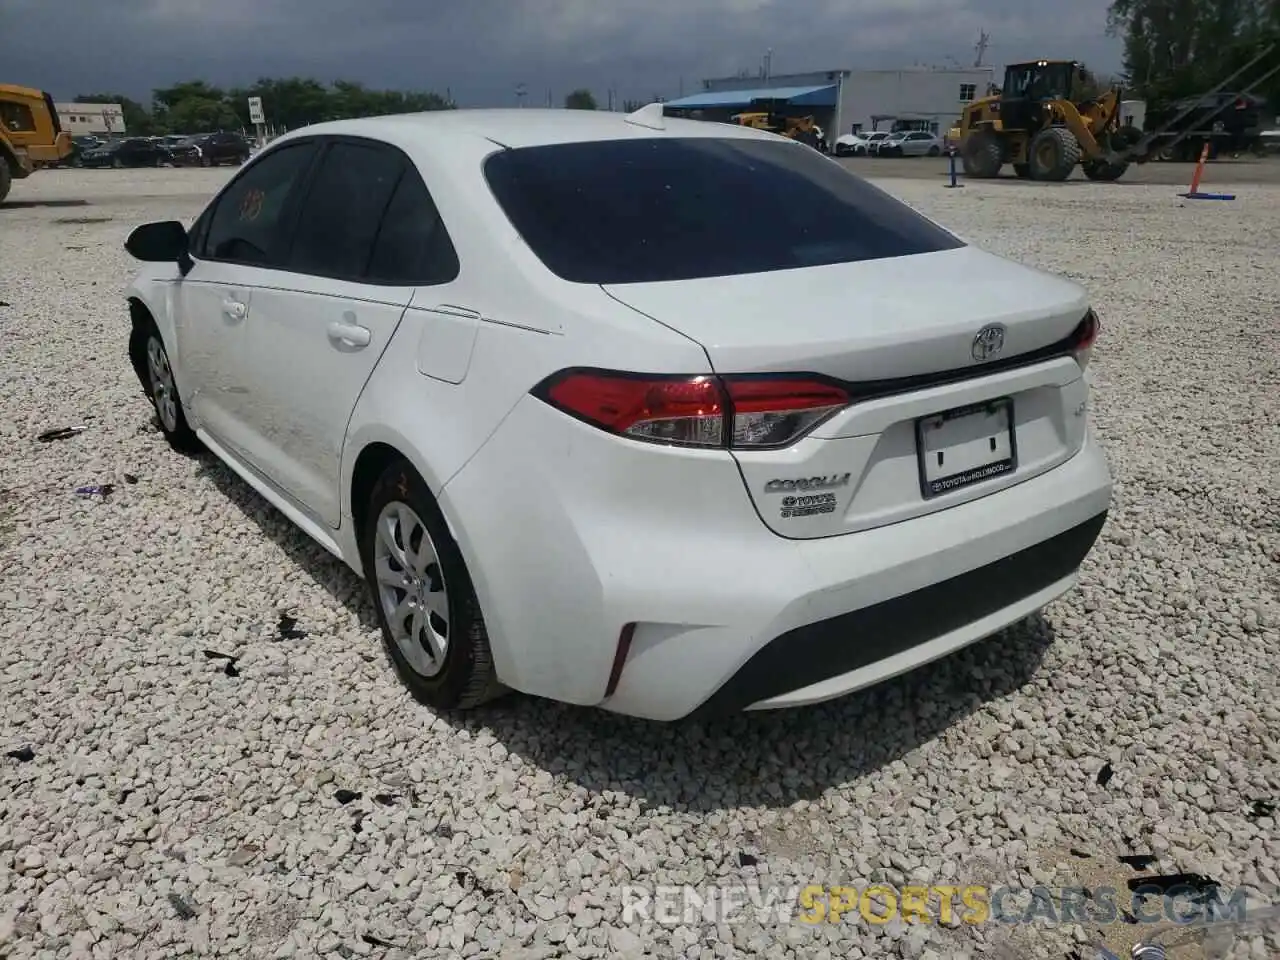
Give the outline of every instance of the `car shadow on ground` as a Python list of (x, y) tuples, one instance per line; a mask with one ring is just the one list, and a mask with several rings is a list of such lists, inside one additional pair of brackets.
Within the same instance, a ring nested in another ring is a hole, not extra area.
[(90, 206), (90, 202), (82, 199), (48, 199), (46, 200), (8, 200), (0, 205), (0, 211), (40, 208), (61, 208)]
[[(911, 754), (987, 704), (1013, 693), (1033, 679), (1055, 637), (1051, 622), (1039, 613), (991, 638), (870, 689), (810, 707), (749, 713), (665, 724), (616, 715), (598, 708), (567, 705), (516, 693), (472, 711), (443, 716), (455, 729), (492, 735), (514, 755), (561, 780), (600, 794), (610, 792), (641, 799), (648, 805), (698, 814), (745, 806), (778, 809), (819, 798), (826, 789), (848, 783), (901, 759), (913, 765)], [(306, 536), (229, 468), (207, 455), (200, 458), (200, 471), (297, 565), (372, 630), (378, 629), (364, 580)]]

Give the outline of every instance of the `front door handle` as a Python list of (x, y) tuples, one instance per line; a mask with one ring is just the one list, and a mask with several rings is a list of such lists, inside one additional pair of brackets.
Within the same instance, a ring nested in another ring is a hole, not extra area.
[(247, 313), (247, 306), (242, 302), (232, 299), (224, 299), (222, 302), (223, 313), (230, 318), (238, 320), (244, 319)]
[(328, 324), (327, 332), (328, 338), (337, 345), (352, 348), (363, 348), (371, 343), (371, 333), (367, 328), (354, 324), (335, 322)]

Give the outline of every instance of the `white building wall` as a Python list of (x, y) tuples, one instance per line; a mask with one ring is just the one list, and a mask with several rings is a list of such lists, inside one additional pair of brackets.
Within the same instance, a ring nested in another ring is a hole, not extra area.
[[(962, 93), (969, 94), (972, 87), (972, 97), (983, 97), (994, 78), (991, 67), (948, 70), (914, 69), (881, 71), (852, 71), (843, 84), (838, 135), (850, 133), (857, 124), (864, 131), (874, 130), (872, 116), (897, 115), (907, 119), (922, 119), (936, 125), (936, 132), (943, 134), (958, 119), (963, 108)], [(881, 121), (880, 129), (890, 129), (892, 121)]]
[(55, 108), (58, 113), (62, 128), (73, 136), (112, 134), (120, 134), (127, 133), (121, 105), (111, 104), (55, 103)]

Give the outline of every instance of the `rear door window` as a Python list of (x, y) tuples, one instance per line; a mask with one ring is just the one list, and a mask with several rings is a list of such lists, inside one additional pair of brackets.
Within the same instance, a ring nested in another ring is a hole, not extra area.
[(314, 141), (277, 147), (261, 157), (232, 182), (219, 198), (209, 221), (209, 227), (200, 255), (207, 259), (230, 261), (268, 267), (282, 266), (288, 240), (290, 199), (309, 168), (316, 149)]
[(408, 162), (395, 150), (378, 144), (338, 141), (328, 146), (302, 204), (288, 267), (293, 272), (337, 278), (358, 279), (363, 277), (371, 257), (381, 221)]
[(411, 166), (405, 170), (382, 220), (367, 271), (369, 282), (402, 285), (423, 286), (447, 283), (458, 277), (459, 264), (455, 249), (426, 186), (415, 168)]
[(596, 284), (668, 281), (775, 271), (914, 255), (962, 247), (964, 242), (845, 168), (802, 144), (749, 139), (655, 137), (510, 149), (491, 155), (484, 164), (490, 189), (525, 242), (552, 272), (568, 281)]

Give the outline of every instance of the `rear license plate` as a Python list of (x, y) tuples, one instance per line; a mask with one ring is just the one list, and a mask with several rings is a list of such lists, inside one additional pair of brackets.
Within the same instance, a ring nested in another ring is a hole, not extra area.
[(1016, 467), (1016, 443), (1014, 431), (1013, 404), (1009, 397), (955, 409), (920, 419), (916, 425), (921, 491), (924, 498), (929, 499), (984, 481), (1012, 473)]

